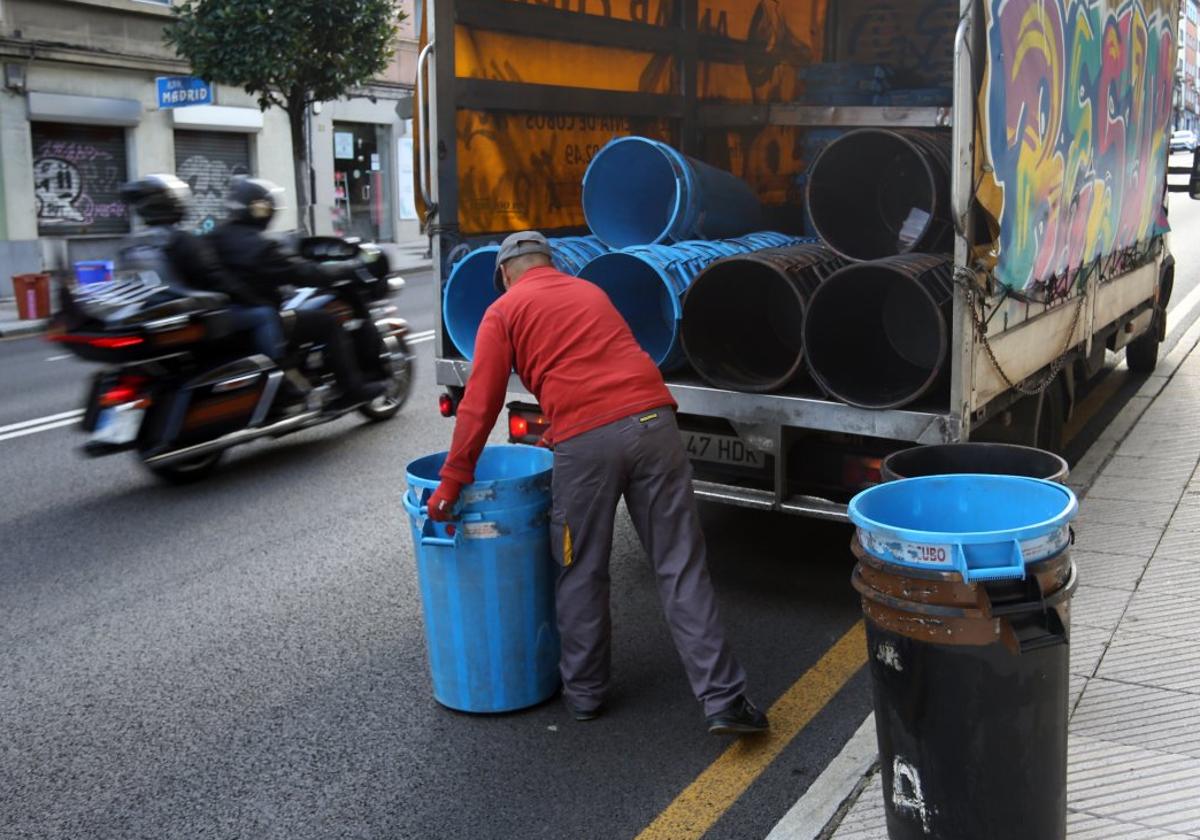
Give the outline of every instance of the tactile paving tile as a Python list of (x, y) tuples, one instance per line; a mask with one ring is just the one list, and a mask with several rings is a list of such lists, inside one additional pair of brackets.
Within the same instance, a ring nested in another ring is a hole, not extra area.
[(1076, 541), (1075, 548), (1081, 551), (1151, 557), (1162, 536), (1162, 529), (1130, 525), (1109, 524), (1090, 521), (1075, 528)]
[[(1087, 689), (1070, 723), (1071, 734), (1105, 740), (1142, 749), (1189, 756), (1200, 761), (1200, 696), (1186, 693), (1115, 682), (1096, 677), (1088, 681)], [(1195, 797), (1196, 788), (1192, 788), (1192, 795), (1200, 805), (1200, 797)], [(1126, 774), (1126, 782), (1134, 776), (1131, 772)], [(1200, 780), (1200, 771), (1194, 778)]]
[(1144, 633), (1166, 637), (1188, 639), (1200, 645), (1200, 611), (1197, 607), (1195, 598), (1180, 594), (1148, 590), (1144, 592), (1139, 590), (1130, 602), (1121, 625), (1122, 630)]
[(1073, 596), (1071, 604), (1071, 617), (1073, 632), (1077, 625), (1105, 629), (1111, 631), (1116, 629), (1133, 595), (1131, 591), (1093, 586), (1079, 585)]
[(1069, 840), (1193, 840), (1199, 835), (1191, 834), (1181, 834), (1100, 817), (1087, 813), (1069, 810), (1067, 816), (1067, 836)]
[[(1154, 636), (1138, 630), (1121, 629), (1108, 645), (1096, 675), (1109, 680), (1142, 685), (1200, 695), (1200, 645), (1191, 639)], [(1072, 635), (1072, 657), (1074, 657), (1075, 639)], [(1200, 797), (1200, 780), (1196, 791)]]
[(836, 832), (832, 836), (831, 840), (888, 840), (886, 828), (886, 818), (883, 801), (882, 778), (877, 772), (862, 792), (854, 805), (846, 815)]
[(1113, 630), (1087, 625), (1073, 620), (1070, 637), (1070, 673), (1090, 677), (1095, 673), (1113, 634)]
[(1093, 586), (1131, 591), (1136, 587), (1147, 566), (1148, 558), (1131, 555), (1111, 554), (1080, 551), (1076, 550), (1072, 554), (1077, 570), (1080, 585)]
[(1200, 571), (1193, 562), (1159, 557), (1155, 557), (1150, 562), (1138, 586), (1138, 593), (1159, 593), (1200, 599)]
[[(1197, 780), (1200, 776), (1200, 759), (1182, 755), (1073, 734), (1069, 742), (1068, 783), (1068, 811), (1080, 812), (1119, 823), (1116, 833), (1101, 835), (1112, 840), (1141, 837), (1155, 838), (1196, 837), (1200, 826), (1200, 799), (1197, 795)], [(1161, 833), (1136, 834), (1138, 826)], [(1074, 840), (1075, 834), (1067, 833)]]
[(1168, 527), (1154, 553), (1155, 558), (1163, 557), (1173, 559), (1200, 563), (1200, 532), (1172, 528)]
[(1132, 525), (1153, 528), (1165, 528), (1176, 511), (1176, 504), (1171, 502), (1118, 500), (1099, 498), (1086, 498), (1081, 504), (1075, 527), (1079, 530), (1091, 524)]
[(1110, 476), (1103, 473), (1088, 490), (1086, 499), (1102, 498), (1120, 500), (1136, 500), (1177, 503), (1183, 494), (1186, 484), (1185, 480), (1169, 480), (1162, 477), (1133, 478), (1122, 476)]
[(1117, 452), (1123, 456), (1144, 457), (1159, 460), (1173, 459), (1178, 457), (1183, 460), (1193, 457), (1200, 459), (1200, 431), (1189, 424), (1180, 424), (1178, 417), (1172, 423), (1155, 423), (1143, 418), (1118, 448)]
[(1141, 479), (1149, 478), (1161, 481), (1166, 481), (1176, 484), (1184, 484), (1193, 476), (1196, 466), (1186, 459), (1167, 461), (1141, 457), (1114, 455), (1104, 467), (1102, 473), (1104, 477), (1119, 477)]

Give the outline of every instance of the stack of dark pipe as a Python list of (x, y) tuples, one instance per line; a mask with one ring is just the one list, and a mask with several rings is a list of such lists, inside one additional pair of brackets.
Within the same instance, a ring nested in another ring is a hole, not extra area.
[(717, 387), (756, 392), (779, 391), (806, 371), (828, 396), (859, 407), (882, 409), (906, 406), (947, 382), (953, 262), (947, 254), (953, 241), (949, 201), (951, 180), (949, 135), (880, 129), (861, 129), (846, 134), (829, 144), (809, 169), (807, 198), (810, 217), (823, 243), (737, 255), (711, 264), (694, 282), (683, 301), (682, 340), (685, 353), (699, 375)]

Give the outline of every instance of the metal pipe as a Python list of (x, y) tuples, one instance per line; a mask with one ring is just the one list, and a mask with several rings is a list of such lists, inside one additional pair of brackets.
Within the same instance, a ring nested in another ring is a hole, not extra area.
[(687, 156), (668, 145), (649, 138), (633, 136), (613, 139), (594, 156), (584, 176), (582, 201), (584, 213), (590, 230), (613, 249), (691, 240), (718, 239), (737, 236), (762, 228), (763, 212), (757, 197), (749, 185), (734, 175)]
[[(487, 245), (470, 252), (455, 264), (446, 283), (443, 301), (443, 322), (450, 339), (467, 360), (473, 359), (475, 339), (486, 310), (500, 296), (494, 285), (495, 261), (499, 245)], [(608, 250), (596, 237), (563, 237), (549, 239), (555, 267), (566, 274), (577, 275), (588, 261)]]
[(635, 247), (602, 255), (592, 260), (584, 266), (579, 276), (601, 286), (626, 320), (639, 343), (661, 369), (670, 370), (680, 365), (684, 359), (679, 339), (679, 325), (682, 314), (681, 297), (699, 273), (711, 263), (724, 257), (766, 248), (796, 245), (804, 241), (779, 233), (763, 232), (729, 240), (683, 242), (672, 246), (654, 245)]
[(839, 270), (815, 291), (810, 300), (804, 324), (804, 342), (809, 370), (815, 381), (830, 395), (854, 406), (875, 409), (901, 408), (947, 382), (949, 334), (949, 322), (953, 301), (953, 262), (950, 256), (914, 255), (909, 254), (871, 262), (853, 264)]
[(809, 299), (821, 283), (846, 263), (844, 259), (820, 244), (804, 244), (788, 248), (764, 250), (725, 258), (711, 264), (699, 275), (684, 296), (681, 337), (684, 352), (698, 375), (717, 388), (764, 393), (782, 389), (804, 370), (803, 323)]
[(813, 163), (808, 174), (807, 197), (809, 216), (816, 231), (829, 247), (850, 260), (868, 261), (905, 253), (950, 251), (953, 229), (950, 213), (950, 136), (944, 133), (879, 129), (862, 129), (847, 133), (829, 143)]

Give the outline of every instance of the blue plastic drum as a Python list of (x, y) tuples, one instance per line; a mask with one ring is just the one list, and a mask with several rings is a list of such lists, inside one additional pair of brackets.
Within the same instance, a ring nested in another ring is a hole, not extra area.
[(862, 548), (877, 559), (903, 567), (958, 572), (966, 582), (1024, 578), (1026, 565), (1053, 557), (1071, 544), (1070, 523), (1078, 512), (1077, 498), (1069, 488), (1051, 481), (1017, 476), (964, 474), (913, 478), (882, 484), (859, 493), (849, 504), (849, 517), (857, 527)]
[(531, 447), (499, 446), (485, 448), (476, 471), (479, 481), (463, 489), (463, 503), (453, 523), (438, 523), (428, 519), (426, 506), (446, 454), (431, 455), (408, 465), (409, 489), (402, 500), (410, 521), (423, 608), (433, 694), (439, 703), (455, 710), (476, 713), (502, 713), (535, 705), (552, 697), (558, 686), (559, 639), (556, 624), (554, 591), (558, 568), (551, 555), (549, 533), (551, 452)]

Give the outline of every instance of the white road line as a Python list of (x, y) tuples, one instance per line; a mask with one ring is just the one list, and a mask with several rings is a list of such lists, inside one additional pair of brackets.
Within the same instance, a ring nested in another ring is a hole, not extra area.
[(1191, 311), (1200, 303), (1200, 286), (1197, 286), (1182, 300), (1175, 305), (1169, 306), (1168, 319), (1168, 328), (1173, 327), (1182, 320), (1186, 320)]
[(78, 422), (78, 417), (73, 417), (68, 419), (60, 420), (59, 421), (38, 426), (31, 427), (5, 434), (0, 434), (0, 442), (51, 430), (79, 423)]
[(54, 362), (68, 359), (73, 358), (74, 354), (70, 353), (66, 353), (49, 357), (47, 357), (45, 361), (50, 362)]
[(433, 331), (427, 331), (429, 332), (418, 333), (410, 335), (407, 339), (407, 341), (410, 345), (423, 343), (434, 340), (437, 334)]
[(21, 430), (36, 426), (53, 423), (54, 421), (69, 420), (73, 420), (80, 417), (84, 414), (84, 410), (78, 409), (47, 416), (4, 426), (0, 426), (0, 435), (18, 430)]

